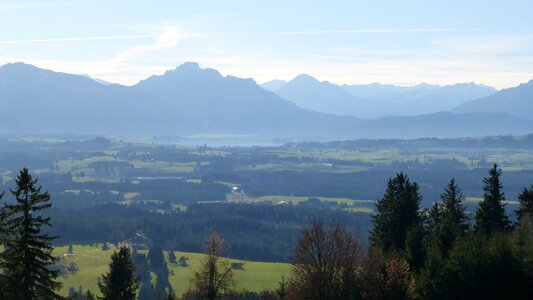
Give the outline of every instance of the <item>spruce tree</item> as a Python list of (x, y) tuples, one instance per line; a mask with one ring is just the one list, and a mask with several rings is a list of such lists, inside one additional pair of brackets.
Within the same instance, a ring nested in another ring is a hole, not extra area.
[(459, 229), (461, 233), (466, 233), (469, 227), (469, 218), (466, 212), (466, 207), (464, 203), (465, 199), (464, 195), (453, 178), (449, 182), (444, 192), (441, 196), (441, 207), (440, 216), (442, 221), (449, 220), (453, 224)]
[(442, 282), (442, 272), (451, 251), (456, 243), (461, 237), (465, 236), (469, 227), (469, 220), (464, 203), (464, 196), (453, 178), (451, 179), (441, 197), (441, 201), (434, 204), (430, 212), (431, 236), (431, 243), (425, 264), (417, 280), (417, 286), (423, 299), (440, 299), (442, 291), (440, 291)]
[(58, 260), (52, 256), (52, 248), (51, 242), (58, 238), (42, 232), (45, 227), (51, 227), (50, 218), (43, 216), (43, 211), (51, 207), (50, 196), (47, 192), (41, 192), (41, 188), (29, 173), (28, 169), (24, 168), (19, 174), (16, 180), (16, 187), (11, 192), (15, 198), (15, 202), (4, 206), (5, 222), (8, 233), (4, 241), (4, 248), (0, 267), (3, 271), (5, 295), (6, 299), (20, 300), (47, 299), (58, 299), (62, 298), (55, 292), (62, 286), (56, 279), (58, 272), (49, 268)]
[[(422, 216), (419, 210), (420, 208), (421, 197), (419, 193), (419, 186), (415, 183), (411, 183), (407, 176), (400, 172), (394, 179), (389, 179), (386, 191), (382, 199), (377, 202), (377, 214), (373, 216), (373, 227), (370, 233), (370, 238), (372, 245), (381, 249), (386, 254), (393, 252), (404, 253), (406, 249), (406, 240), (409, 231), (413, 233), (409, 235), (410, 240), (408, 244), (413, 246), (422, 244), (416, 240), (422, 238), (423, 234), (421, 231)], [(419, 253), (419, 249), (410, 249), (411, 254)]]
[(469, 227), (469, 217), (466, 212), (466, 207), (464, 203), (465, 198), (454, 179), (451, 179), (448, 184), (443, 194), (441, 194), (441, 202), (434, 204), (430, 212), (431, 234), (431, 239), (432, 247), (446, 257), (448, 251), (452, 248), (454, 242), (468, 231)]
[(501, 169), (498, 169), (496, 163), (493, 168), (490, 169), (489, 176), (484, 178), (483, 183), (484, 181), (484, 196), (476, 212), (476, 223), (475, 227), (476, 231), (489, 235), (498, 231), (503, 231), (509, 228), (510, 223), (505, 213), (503, 201), (505, 200), (505, 196), (502, 190), (502, 185), (500, 181)]
[(129, 247), (125, 246), (121, 246), (118, 252), (114, 252), (111, 257), (111, 261), (109, 265), (109, 270), (107, 274), (103, 275), (102, 280), (98, 285), (103, 296), (99, 299), (106, 300), (132, 300), (136, 299), (136, 293), (139, 286), (139, 282), (135, 273), (135, 267), (131, 259), (131, 253)]
[(519, 201), (519, 208), (516, 212), (517, 217), (519, 222), (524, 218), (530, 216), (528, 217), (533, 217), (533, 187), (532, 185), (530, 189), (526, 188), (520, 193), (518, 197)]

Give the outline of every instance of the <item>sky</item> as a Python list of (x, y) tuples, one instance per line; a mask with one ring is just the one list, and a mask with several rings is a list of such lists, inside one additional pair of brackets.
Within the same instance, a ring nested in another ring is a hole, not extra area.
[(302, 73), (338, 84), (364, 84), (377, 82), (386, 84), (413, 85), (423, 82), (442, 85), (463, 82), (477, 82), (500, 88), (515, 86), (533, 78), (533, 1), (455, 0), (326, 1), (314, 0), (256, 1), (214, 0), (210, 1), (72, 0), (44, 0), (38, 1), (0, 0), (0, 64), (20, 61), (52, 70), (87, 75), (108, 81), (131, 85), (154, 74), (160, 74), (188, 61), (198, 62), (201, 67), (215, 68), (223, 74), (255, 79), (259, 83), (274, 79), (289, 80)]

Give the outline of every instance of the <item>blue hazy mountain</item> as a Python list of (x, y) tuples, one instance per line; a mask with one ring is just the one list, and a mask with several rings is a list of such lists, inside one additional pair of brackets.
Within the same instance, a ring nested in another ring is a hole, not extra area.
[(415, 116), (406, 116), (384, 117), (371, 120), (358, 128), (362, 134), (358, 137), (369, 138), (373, 138), (377, 136), (384, 138), (400, 138), (437, 137), (445, 138), (452, 137), (469, 137), (495, 135), (526, 134), (533, 132), (533, 121), (519, 118), (503, 113), (471, 113), (459, 114), (448, 112), (433, 113)]
[(326, 81), (321, 82), (309, 75), (300, 75), (285, 84), (274, 91), (279, 95), (300, 107), (320, 112), (342, 115), (348, 115), (367, 118), (372, 118), (386, 116), (411, 116), (432, 113), (449, 110), (464, 102), (493, 94), (497, 91), (493, 88), (472, 83), (465, 83), (443, 86), (432, 85), (423, 83), (412, 87), (406, 87), (390, 85), (375, 84), (359, 85), (347, 85), (339, 86)]
[(371, 104), (365, 109), (366, 116), (375, 117), (391, 115), (410, 116), (444, 111), (448, 111), (461, 104), (470, 100), (494, 94), (496, 89), (481, 84), (469, 83), (461, 83), (443, 86), (433, 85), (423, 83), (412, 87), (407, 87), (375, 84), (365, 85), (344, 85), (343, 87), (353, 95), (366, 100)]
[[(533, 121), (498, 113), (472, 113), (468, 114), (438, 113), (409, 117), (389, 117), (373, 119), (362, 119), (315, 112), (301, 108), (256, 84), (252, 79), (243, 79), (231, 76), (223, 76), (214, 69), (203, 69), (194, 63), (186, 63), (161, 75), (152, 76), (133, 86), (125, 86), (117, 84), (105, 85), (83, 76), (55, 72), (20, 63), (0, 66), (0, 134), (103, 134), (118, 135), (122, 134), (179, 135), (210, 133), (228, 135), (243, 134), (299, 140), (326, 140), (359, 138), (406, 137), (447, 137), (504, 134), (517, 134), (533, 132)], [(342, 94), (338, 89), (333, 86), (331, 90)]]
[(361, 100), (355, 97), (341, 87), (326, 81), (321, 82), (311, 76), (305, 74), (301, 74), (279, 88), (276, 93), (282, 97), (294, 103), (300, 107), (319, 112), (341, 115), (366, 116), (358, 113), (365, 104)]
[(462, 104), (451, 111), (459, 113), (493, 112), (498, 112), (529, 119), (533, 119), (533, 79), (528, 82), (515, 87), (502, 90), (490, 96), (470, 101)]
[(284, 85), (286, 84), (286, 81), (282, 80), (270, 80), (272, 81), (265, 82), (260, 85), (262, 88), (268, 90), (272, 92), (275, 92)]
[(196, 63), (188, 62), (162, 75), (153, 76), (136, 84), (136, 88), (155, 93), (168, 100), (171, 104), (168, 110), (174, 112), (183, 124), (192, 124), (185, 127), (188, 132), (195, 130), (202, 132), (223, 133), (244, 133), (249, 134), (277, 132), (281, 136), (289, 134), (315, 135), (326, 135), (345, 130), (351, 126), (360, 123), (359, 119), (353, 117), (344, 118), (306, 110), (301, 108), (271, 92), (264, 90), (251, 79), (243, 79), (231, 76), (223, 76), (217, 71), (213, 69), (202, 69)]
[(62, 73), (41, 69), (31, 65), (20, 63), (13, 63), (0, 67), (0, 120), (1, 126), (0, 133), (6, 134), (27, 133), (106, 133), (111, 132), (118, 133), (160, 130), (152, 120), (159, 115), (157, 107), (166, 105), (164, 100), (157, 95), (130, 87), (119, 85), (103, 85), (83, 76)]

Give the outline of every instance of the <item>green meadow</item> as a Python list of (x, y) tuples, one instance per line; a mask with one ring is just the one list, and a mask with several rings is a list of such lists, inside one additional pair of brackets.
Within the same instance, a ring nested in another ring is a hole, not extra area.
[[(62, 263), (67, 266), (72, 262), (76, 263), (80, 270), (75, 274), (69, 274), (59, 279), (63, 284), (61, 291), (61, 295), (68, 295), (69, 288), (72, 287), (77, 290), (79, 286), (82, 286), (84, 291), (88, 289), (99, 294), (99, 290), (97, 284), (99, 278), (108, 271), (108, 266), (113, 249), (107, 251), (103, 251), (100, 246), (89, 246), (73, 245), (73, 255), (67, 255), (68, 246), (56, 247), (53, 255), (60, 256), (63, 261)], [(237, 260), (230, 261), (243, 263), (244, 270), (234, 270), (236, 290), (247, 290), (254, 291), (271, 290), (276, 288), (280, 280), (282, 275), (289, 276), (291, 272), (291, 265), (287, 263), (274, 263), (256, 262)], [(168, 253), (164, 252), (167, 260), (170, 275), (169, 280), (175, 291), (179, 295), (187, 291), (191, 285), (195, 271), (198, 271), (203, 254), (184, 252), (175, 252), (176, 257), (184, 256), (188, 258), (189, 267), (182, 267), (179, 265), (168, 262)], [(147, 251), (139, 251), (143, 254)]]

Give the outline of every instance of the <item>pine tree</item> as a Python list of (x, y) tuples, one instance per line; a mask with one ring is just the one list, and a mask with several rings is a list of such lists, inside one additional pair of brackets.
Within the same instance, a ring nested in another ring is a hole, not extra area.
[(29, 173), (28, 169), (24, 168), (19, 174), (16, 180), (16, 187), (11, 192), (15, 198), (16, 202), (12, 204), (6, 204), (4, 208), (5, 223), (8, 233), (5, 239), (0, 269), (3, 269), (5, 295), (7, 299), (19, 300), (46, 299), (58, 299), (62, 298), (55, 292), (62, 286), (56, 279), (58, 272), (49, 268), (58, 260), (51, 255), (53, 249), (51, 242), (58, 238), (42, 232), (45, 227), (51, 227), (50, 218), (43, 216), (43, 211), (51, 207), (50, 197), (47, 192), (41, 192), (41, 188)]
[(434, 204), (430, 212), (431, 234), (431, 243), (426, 261), (424, 267), (417, 280), (417, 286), (422, 297), (430, 299), (440, 297), (439, 290), (442, 283), (442, 270), (445, 265), (450, 252), (458, 239), (466, 235), (469, 226), (468, 222), (469, 220), (464, 203), (464, 196), (453, 178), (451, 179), (441, 197), (441, 201)]
[(136, 299), (136, 293), (139, 286), (139, 282), (135, 274), (135, 267), (132, 262), (130, 248), (125, 246), (120, 247), (118, 252), (114, 252), (111, 257), (111, 261), (109, 265), (109, 270), (107, 274), (103, 275), (102, 282), (98, 284), (103, 297), (100, 299), (107, 300), (132, 300)]
[(524, 188), (524, 190), (520, 193), (518, 197), (519, 201), (519, 208), (516, 212), (517, 216), (519, 222), (524, 218), (528, 216), (533, 218), (533, 187), (532, 185), (530, 189)]
[(285, 278), (284, 274), (282, 274), (281, 279), (281, 281), (277, 284), (279, 285), (277, 289), (275, 291), (280, 300), (284, 300), (288, 295), (288, 283)]
[(443, 194), (441, 194), (441, 202), (434, 204), (430, 212), (431, 234), (432, 245), (431, 247), (445, 256), (452, 247), (454, 242), (468, 231), (469, 227), (469, 217), (466, 212), (466, 207), (464, 203), (465, 198), (454, 179), (451, 179), (448, 184)]
[(505, 200), (505, 196), (502, 190), (502, 185), (500, 181), (501, 171), (496, 164), (489, 172), (489, 176), (483, 179), (484, 185), (483, 189), (484, 191), (484, 199), (479, 204), (479, 206), (476, 212), (476, 223), (475, 227), (476, 231), (489, 235), (498, 231), (503, 231), (509, 228), (510, 223), (505, 213), (503, 201)]
[[(377, 203), (377, 213), (373, 218), (373, 227), (370, 234), (370, 238), (372, 245), (379, 248), (386, 254), (393, 252), (403, 253), (406, 249), (406, 240), (409, 231), (413, 231), (412, 238), (421, 238), (423, 234), (419, 232), (422, 220), (422, 216), (419, 210), (420, 208), (421, 197), (419, 193), (419, 186), (415, 183), (411, 183), (406, 175), (400, 173), (393, 179), (389, 179), (386, 191), (383, 198)], [(411, 245), (419, 245), (420, 241), (410, 240)], [(411, 249), (413, 253), (416, 249)]]

